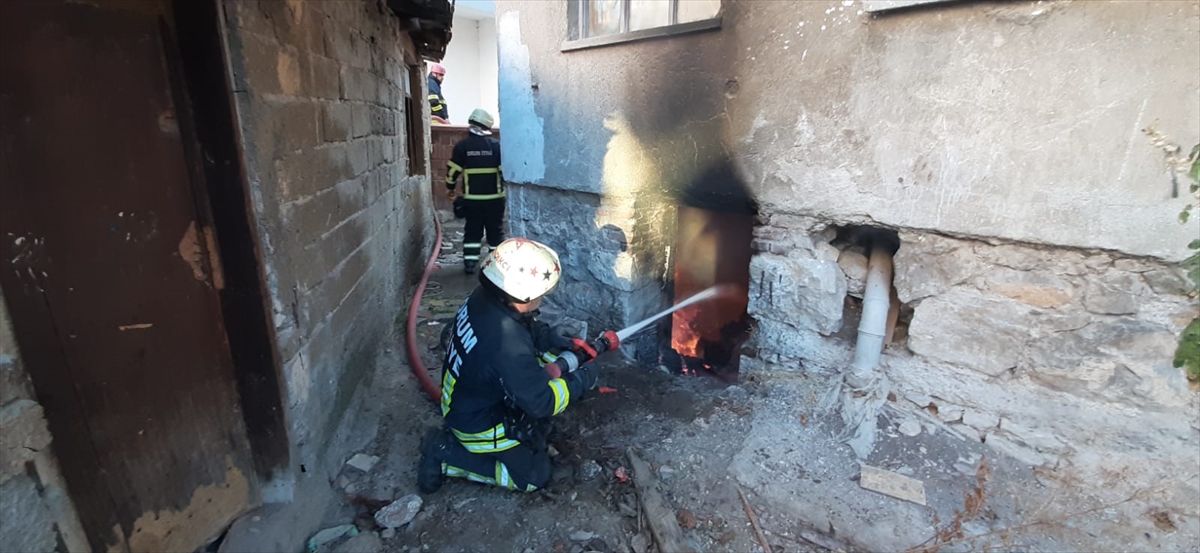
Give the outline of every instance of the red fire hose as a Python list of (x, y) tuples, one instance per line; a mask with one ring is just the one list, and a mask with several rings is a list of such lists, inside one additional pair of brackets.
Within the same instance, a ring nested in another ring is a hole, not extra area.
[(418, 348), (416, 326), (418, 312), (423, 293), (431, 273), (435, 266), (442, 242), (442, 226), (435, 208), (433, 215), (436, 231), (436, 237), (434, 246), (422, 276), (414, 294), (409, 310), (406, 328), (406, 342), (410, 366), (414, 375), (429, 398), (436, 403), (440, 402), (441, 396), (440, 388), (431, 379), (421, 359)]

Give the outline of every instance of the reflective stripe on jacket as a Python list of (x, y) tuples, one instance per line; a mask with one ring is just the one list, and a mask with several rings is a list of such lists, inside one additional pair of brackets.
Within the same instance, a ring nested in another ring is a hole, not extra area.
[(443, 118), (449, 121), (448, 105), (442, 95), (440, 84), (431, 74), (428, 78), (428, 99), (431, 111), (431, 115)]
[(447, 163), (448, 170), (446, 180), (447, 188), (454, 191), (459, 174), (463, 176), (464, 200), (487, 200), (505, 197), (502, 175), (500, 142), (494, 138), (472, 133), (455, 145), (451, 158)]

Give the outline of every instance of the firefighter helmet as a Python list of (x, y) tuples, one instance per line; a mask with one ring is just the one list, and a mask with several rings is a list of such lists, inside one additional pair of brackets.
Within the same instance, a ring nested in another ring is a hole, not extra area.
[(493, 117), (484, 109), (479, 108), (474, 110), (473, 110), (468, 119), (468, 122), (475, 124), (481, 127), (485, 130), (490, 130), (494, 122)]
[(446, 72), (445, 68), (442, 64), (435, 62), (431, 62), (429, 68), (429, 74), (442, 75), (444, 76)]
[(550, 247), (535, 241), (523, 238), (513, 238), (504, 241), (490, 252), (483, 265), (482, 275), (502, 291), (519, 303), (528, 303), (549, 293), (557, 284), (561, 275), (558, 255)]

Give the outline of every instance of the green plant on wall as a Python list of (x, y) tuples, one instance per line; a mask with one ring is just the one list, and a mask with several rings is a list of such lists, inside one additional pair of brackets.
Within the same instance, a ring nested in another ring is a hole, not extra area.
[[(1170, 141), (1167, 137), (1151, 128), (1144, 131), (1151, 138), (1152, 144), (1163, 152), (1175, 186), (1179, 186), (1180, 175), (1184, 177), (1188, 186), (1189, 200), (1178, 216), (1181, 224), (1187, 225), (1200, 204), (1200, 144), (1195, 145), (1186, 156), (1182, 155), (1184, 149)], [(1200, 383), (1200, 314), (1183, 331), (1174, 358), (1174, 366), (1185, 370), (1193, 384)], [(1195, 298), (1200, 290), (1200, 238), (1193, 238), (1188, 246), (1192, 253), (1180, 264), (1194, 285), (1190, 296)]]

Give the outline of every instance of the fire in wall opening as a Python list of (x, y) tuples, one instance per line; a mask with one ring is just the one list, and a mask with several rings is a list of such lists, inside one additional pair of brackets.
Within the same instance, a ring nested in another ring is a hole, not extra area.
[(660, 348), (663, 365), (680, 374), (715, 376), (727, 382), (736, 382), (742, 346), (750, 337), (753, 323), (747, 313), (750, 259), (753, 254), (751, 244), (758, 206), (729, 164), (719, 164), (702, 175), (679, 195), (676, 211), (675, 234), (671, 257), (672, 303), (676, 304), (716, 284), (731, 285), (735, 292), (676, 311), (672, 316), (669, 328), (669, 341)]

